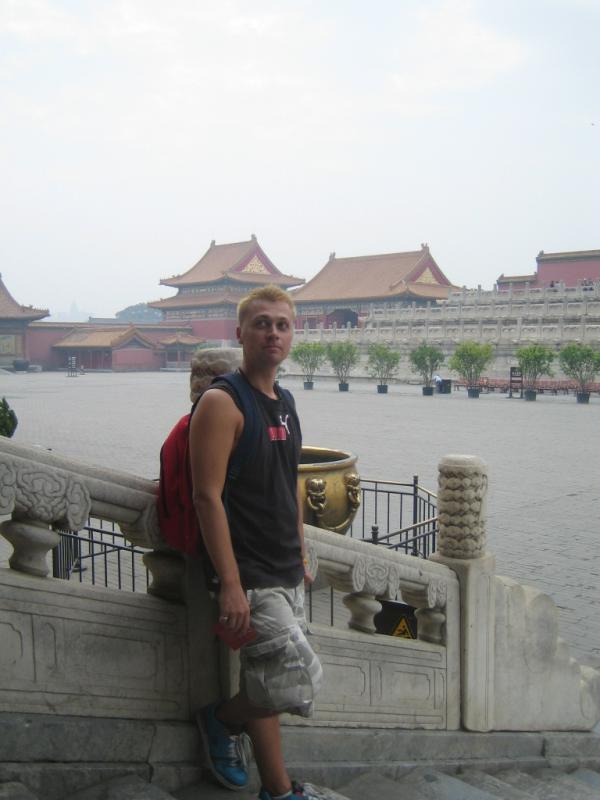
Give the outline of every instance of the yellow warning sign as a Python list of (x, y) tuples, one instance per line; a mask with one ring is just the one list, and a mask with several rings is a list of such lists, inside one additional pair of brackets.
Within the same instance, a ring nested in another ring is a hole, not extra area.
[(409, 639), (414, 639), (409, 626), (406, 620), (403, 616), (394, 630), (392, 635), (398, 637)]

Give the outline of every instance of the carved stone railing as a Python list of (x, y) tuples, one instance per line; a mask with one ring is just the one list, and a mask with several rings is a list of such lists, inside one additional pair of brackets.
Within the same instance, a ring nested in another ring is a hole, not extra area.
[[(551, 600), (540, 592), (495, 575), (494, 556), (486, 551), (486, 517), (487, 471), (482, 461), (472, 456), (448, 456), (440, 464), (438, 552), (426, 561), (305, 525), (311, 569), (344, 594), (350, 631), (326, 633), (323, 627), (316, 636), (339, 674), (353, 651), (354, 676), (360, 675), (365, 699), (379, 686), (379, 710), (373, 709), (373, 721), (382, 721), (384, 704), (383, 681), (387, 680), (386, 691), (396, 691), (400, 705), (407, 690), (397, 686), (394, 675), (412, 675), (414, 704), (410, 715), (396, 715), (415, 727), (424, 727), (417, 709), (427, 688), (437, 721), (424, 725), (453, 728), (461, 724), (469, 730), (521, 730), (590, 729), (600, 720), (600, 673), (573, 660), (559, 636), (557, 611)], [(191, 675), (198, 675), (207, 661), (211, 613), (206, 592), (200, 601), (198, 568), (164, 546), (159, 533), (155, 507), (156, 483), (121, 472), (99, 468), (0, 437), (0, 515), (11, 515), (0, 526), (0, 530), (15, 549), (8, 562), (15, 576), (5, 587), (5, 596), (10, 596), (17, 572), (36, 577), (20, 578), (19, 589), (24, 594), (32, 583), (46, 582), (48, 554), (60, 539), (55, 527), (79, 530), (91, 515), (117, 523), (130, 542), (149, 549), (144, 558), (153, 578), (149, 593), (186, 602)], [(410, 643), (375, 634), (374, 617), (384, 599), (401, 599), (416, 609), (419, 640)], [(361, 710), (347, 701), (344, 693), (329, 719), (351, 719)], [(207, 701), (204, 680), (189, 686), (194, 706)], [(9, 606), (10, 630), (15, 641), (17, 618)], [(446, 715), (439, 713), (441, 696), (445, 699)], [(204, 615), (202, 624), (194, 634), (194, 624)], [(399, 668), (389, 670), (388, 658)]]
[(61, 457), (43, 449), (14, 443), (0, 436), (0, 515), (12, 515), (0, 525), (0, 532), (14, 548), (8, 564), (14, 570), (41, 577), (48, 575), (48, 554), (59, 542), (59, 535), (53, 528), (64, 527), (72, 531), (79, 531), (91, 516), (118, 524), (125, 537), (133, 544), (151, 550), (143, 558), (153, 578), (148, 592), (171, 599), (180, 598), (184, 563), (180, 556), (167, 548), (160, 535), (155, 503), (156, 483), (118, 470), (102, 468), (72, 459)]

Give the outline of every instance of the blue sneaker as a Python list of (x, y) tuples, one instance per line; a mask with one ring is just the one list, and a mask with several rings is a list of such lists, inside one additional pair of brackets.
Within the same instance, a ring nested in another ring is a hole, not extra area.
[(223, 723), (218, 720), (215, 715), (217, 703), (207, 706), (198, 713), (196, 717), (206, 755), (208, 765), (213, 775), (220, 784), (232, 790), (242, 790), (248, 785), (248, 764), (251, 754), (251, 744), (248, 736), (243, 733), (238, 736), (231, 735)]

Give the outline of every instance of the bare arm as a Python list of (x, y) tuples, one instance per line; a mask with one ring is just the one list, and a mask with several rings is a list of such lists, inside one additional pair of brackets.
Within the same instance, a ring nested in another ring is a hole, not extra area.
[(227, 617), (227, 626), (237, 633), (245, 633), (249, 626), (250, 614), (246, 594), (241, 585), (238, 567), (233, 550), (227, 516), (221, 499), (226, 479), (228, 460), (243, 428), (243, 416), (229, 395), (222, 390), (212, 389), (205, 393), (197, 407), (190, 424), (190, 459), (193, 487), (193, 499), (207, 551), (221, 582), (219, 597), (220, 617)]

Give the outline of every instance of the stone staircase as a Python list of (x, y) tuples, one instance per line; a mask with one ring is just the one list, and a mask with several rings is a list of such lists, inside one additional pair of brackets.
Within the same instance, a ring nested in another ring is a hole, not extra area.
[[(419, 731), (306, 725), (284, 727), (284, 749), (291, 775), (319, 786), (332, 787), (324, 796), (325, 800), (489, 800), (500, 797), (509, 800), (575, 800), (600, 797), (600, 733), (484, 733)], [(31, 733), (49, 733), (48, 728), (36, 730), (33, 714), (12, 732), (15, 748), (0, 740), (0, 800), (186, 800), (250, 800), (257, 797), (258, 777), (253, 770), (250, 790), (233, 794), (208, 780), (198, 760), (199, 744), (193, 725), (164, 723), (154, 729), (151, 740), (144, 742), (142, 724), (128, 723), (108, 744), (111, 763), (92, 762), (103, 751), (97, 738), (90, 737), (87, 745), (83, 724), (72, 739), (72, 762), (57, 762), (57, 752), (46, 737), (24, 735), (24, 722)], [(66, 725), (64, 732), (76, 733)]]

